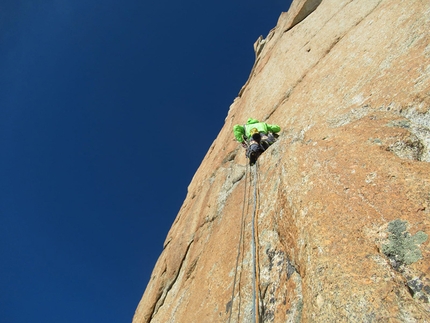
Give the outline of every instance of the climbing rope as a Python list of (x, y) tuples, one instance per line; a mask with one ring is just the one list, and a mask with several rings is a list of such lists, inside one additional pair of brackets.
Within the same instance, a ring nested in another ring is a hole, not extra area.
[(256, 251), (258, 243), (258, 233), (257, 212), (259, 201), (258, 179), (259, 170), (258, 169), (258, 163), (256, 162), (254, 169), (254, 198), (253, 196), (254, 207), (252, 221), (252, 232), (253, 266), (253, 307), (254, 311), (253, 314), (254, 322), (260, 322), (260, 309), (259, 284), (259, 275), (258, 268), (259, 270), (258, 262), (259, 264), (258, 254)]
[[(230, 302), (230, 312), (228, 322), (230, 323), (233, 310), (233, 305), (237, 275), (238, 264), (240, 256), (240, 249), (242, 245), (243, 241), (244, 234), (245, 212), (245, 207), (247, 188), (247, 180), (249, 169), (249, 165), (247, 164), (245, 172), (245, 184), (243, 200), (243, 204), (241, 220), (241, 226), (239, 242), (236, 260), (235, 271), (233, 285), (232, 294)], [(239, 312), (240, 310), (240, 305), (239, 307)]]
[[(260, 317), (259, 296), (259, 291), (257, 291), (258, 280), (257, 277), (257, 266), (256, 243), (256, 221), (258, 198), (257, 194), (258, 172), (258, 165), (256, 162), (254, 169), (252, 178), (250, 178), (250, 184), (253, 180), (254, 191), (253, 198), (253, 209), (251, 222), (252, 230), (252, 239), (251, 243), (253, 263), (252, 278), (252, 311), (253, 323), (260, 322), (259, 317)], [(240, 249), (243, 243), (244, 238), (245, 216), (245, 204), (247, 201), (247, 185), (249, 168), (248, 164), (245, 173), (245, 187), (244, 192), (242, 213), (241, 222), (241, 228), (238, 249), (237, 253), (233, 286), (229, 309), (230, 311), (228, 322), (230, 323), (232, 315), (235, 290), (240, 253)], [(239, 311), (238, 317), (240, 317), (240, 313)], [(239, 310), (240, 312), (240, 305)]]
[(254, 183), (254, 203), (252, 221), (251, 219), (252, 227), (252, 247), (253, 269), (253, 305), (252, 312), (253, 322), (256, 322), (256, 319), (258, 315), (256, 303), (257, 303), (256, 281), (256, 252), (255, 231), (255, 220), (256, 212), (257, 200), (256, 191), (257, 170), (256, 172), (257, 167), (257, 165), (254, 169), (253, 179)]

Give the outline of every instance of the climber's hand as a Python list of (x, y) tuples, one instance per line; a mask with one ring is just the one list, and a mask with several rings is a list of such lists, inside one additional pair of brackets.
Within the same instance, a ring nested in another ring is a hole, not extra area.
[(247, 144), (244, 142), (240, 143), (242, 144), (242, 147), (246, 149), (247, 148)]

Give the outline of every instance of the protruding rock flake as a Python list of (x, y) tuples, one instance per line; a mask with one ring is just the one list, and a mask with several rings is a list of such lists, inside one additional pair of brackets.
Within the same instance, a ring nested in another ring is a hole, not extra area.
[[(260, 36), (254, 44), (256, 59), (248, 80), (229, 108), (224, 126), (211, 146), (188, 187), (188, 194), (166, 238), (164, 247), (133, 319), (133, 323), (294, 322), (430, 322), (430, 131), (430, 1), (418, 0), (295, 0), (288, 12), (281, 14), (277, 24), (266, 37)], [(258, 158), (257, 164), (251, 167), (240, 144), (233, 137), (233, 125), (246, 123), (248, 117), (282, 127), (277, 141)]]

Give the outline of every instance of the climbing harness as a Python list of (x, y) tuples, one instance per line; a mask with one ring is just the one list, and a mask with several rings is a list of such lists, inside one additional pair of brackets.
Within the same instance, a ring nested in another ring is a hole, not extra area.
[[(260, 305), (259, 289), (257, 288), (258, 284), (258, 275), (257, 271), (258, 267), (258, 261), (256, 249), (257, 241), (256, 237), (257, 233), (256, 229), (258, 197), (257, 191), (258, 183), (258, 166), (257, 162), (253, 168), (253, 178), (249, 180), (253, 182), (254, 189), (253, 198), (253, 209), (251, 222), (252, 232), (251, 245), (253, 262), (252, 277), (252, 311), (253, 323), (260, 322), (261, 313), (259, 303)], [(244, 238), (245, 216), (245, 204), (247, 200), (247, 189), (248, 175), (250, 166), (247, 165), (245, 175), (245, 183), (242, 212), (241, 221), (241, 226), (239, 242), (236, 260), (235, 270), (231, 300), (228, 304), (230, 312), (228, 322), (230, 323), (232, 315), (235, 295), (235, 289), (237, 278), (238, 265)], [(238, 310), (238, 319), (240, 316), (240, 303), (239, 303)], [(239, 301), (241, 300), (240, 297), (240, 287), (239, 290)]]
[[(246, 148), (245, 154), (250, 161), (250, 165), (253, 166), (260, 155), (264, 152), (275, 142), (276, 138), (274, 134), (270, 133), (266, 134), (257, 132), (257, 133), (252, 134), (250, 138), (243, 136), (244, 140), (245, 141), (241, 144)], [(245, 142), (245, 146), (242, 144)], [(252, 130), (257, 130), (256, 128)]]

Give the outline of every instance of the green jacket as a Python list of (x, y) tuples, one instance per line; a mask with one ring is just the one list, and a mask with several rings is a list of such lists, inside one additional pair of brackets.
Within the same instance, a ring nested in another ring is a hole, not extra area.
[(234, 135), (237, 141), (241, 142), (241, 144), (244, 140), (244, 135), (248, 138), (250, 137), (250, 133), (251, 129), (256, 128), (260, 132), (265, 133), (263, 134), (268, 134), (269, 132), (276, 133), (280, 131), (280, 127), (277, 125), (270, 125), (263, 122), (259, 122), (259, 121), (255, 119), (249, 118), (246, 125), (242, 126), (243, 125), (235, 125), (233, 128)]

